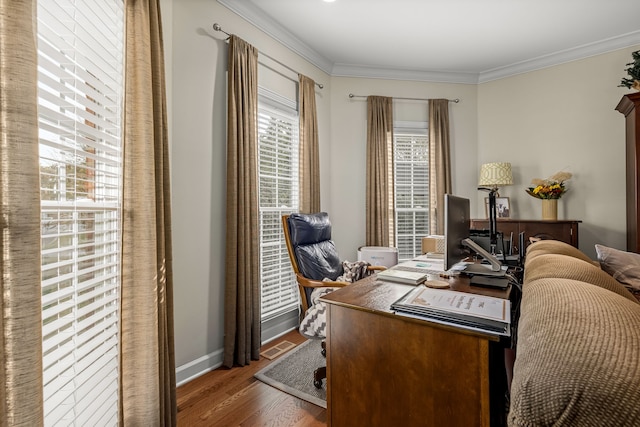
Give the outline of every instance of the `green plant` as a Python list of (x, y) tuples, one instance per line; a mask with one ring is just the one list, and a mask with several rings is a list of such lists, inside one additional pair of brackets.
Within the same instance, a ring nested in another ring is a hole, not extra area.
[(637, 81), (640, 81), (640, 50), (632, 53), (632, 57), (634, 61), (626, 64), (629, 68), (624, 69), (631, 78), (622, 78), (621, 83), (618, 87), (625, 87), (629, 88), (634, 87), (635, 89), (638, 84)]

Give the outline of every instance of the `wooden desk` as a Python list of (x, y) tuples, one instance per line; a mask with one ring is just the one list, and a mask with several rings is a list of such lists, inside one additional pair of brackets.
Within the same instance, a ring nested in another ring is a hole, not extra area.
[[(328, 425), (336, 427), (379, 426), (490, 426), (490, 403), (490, 351), (502, 356), (502, 350), (495, 336), (397, 315), (390, 311), (389, 305), (411, 290), (411, 286), (385, 282), (377, 282), (374, 276), (338, 290), (322, 298), (327, 304), (327, 397)], [(470, 287), (467, 279), (452, 279), (452, 289), (493, 296), (508, 298), (509, 291)], [(492, 340), (496, 345), (490, 346)]]

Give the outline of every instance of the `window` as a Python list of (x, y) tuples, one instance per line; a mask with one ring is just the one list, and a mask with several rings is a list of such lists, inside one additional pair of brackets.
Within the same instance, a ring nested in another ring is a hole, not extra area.
[(120, 244), (121, 119), (123, 92), (123, 43), (124, 17), (122, 0), (87, 0), (80, 2), (65, 0), (40, 0), (38, 4), (38, 98), (40, 169), (41, 186), (43, 362), (45, 425), (116, 425), (118, 420), (118, 359)]
[(282, 228), (281, 216), (298, 211), (298, 186), (298, 115), (294, 105), (265, 90), (260, 90), (258, 113), (258, 147), (260, 236), (261, 316), (264, 321), (289, 311), (297, 309), (298, 303), (297, 283), (291, 266)]
[(393, 154), (394, 160), (395, 222), (396, 229), (395, 234), (399, 260), (407, 260), (421, 254), (421, 238), (429, 234), (429, 147), (426, 129), (417, 128), (395, 127), (394, 132), (394, 145)]

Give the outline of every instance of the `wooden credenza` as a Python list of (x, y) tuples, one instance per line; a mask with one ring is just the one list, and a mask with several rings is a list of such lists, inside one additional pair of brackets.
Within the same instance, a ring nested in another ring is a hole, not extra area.
[[(503, 233), (504, 237), (508, 239), (512, 232), (514, 245), (517, 245), (519, 233), (524, 232), (525, 243), (532, 237), (549, 238), (566, 242), (577, 248), (579, 243), (578, 236), (578, 224), (582, 221), (576, 220), (533, 220), (511, 219), (497, 219), (497, 230)], [(489, 229), (489, 219), (472, 219), (470, 224), (472, 229)]]
[(640, 92), (624, 95), (615, 109), (625, 116), (626, 144), (626, 200), (627, 234), (627, 251), (640, 252)]
[[(327, 424), (334, 427), (383, 426), (480, 426), (501, 425), (493, 420), (500, 417), (505, 405), (504, 348), (496, 336), (393, 314), (390, 305), (411, 290), (413, 286), (384, 282), (376, 282), (374, 275), (368, 278), (324, 296), (321, 300), (327, 303)], [(468, 279), (451, 278), (452, 290), (509, 298), (509, 291), (470, 287)]]

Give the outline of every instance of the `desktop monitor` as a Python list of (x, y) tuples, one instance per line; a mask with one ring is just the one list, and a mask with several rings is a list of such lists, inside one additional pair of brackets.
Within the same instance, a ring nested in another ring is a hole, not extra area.
[(481, 256), (489, 264), (479, 263), (468, 263), (461, 272), (474, 275), (502, 276), (506, 273), (498, 259), (480, 246), (470, 238), (470, 200), (449, 194), (445, 194), (444, 202), (444, 215), (445, 219), (444, 223), (445, 235), (444, 270), (450, 270), (454, 265), (463, 261), (471, 254), (470, 250)]
[(470, 255), (469, 249), (461, 243), (463, 240), (469, 237), (470, 231), (470, 200), (449, 194), (444, 194), (444, 223), (445, 237), (444, 260), (444, 269), (449, 270), (455, 265), (464, 260)]

